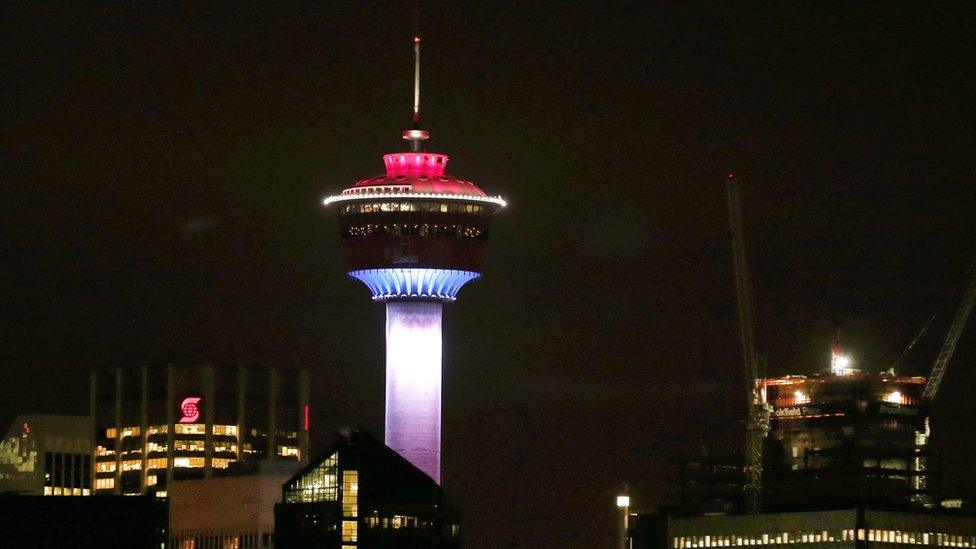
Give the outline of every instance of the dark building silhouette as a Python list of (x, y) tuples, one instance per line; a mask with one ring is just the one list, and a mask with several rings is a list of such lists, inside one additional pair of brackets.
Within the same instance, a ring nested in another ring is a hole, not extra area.
[(112, 496), (86, 497), (0, 495), (0, 546), (7, 548), (72, 547), (164, 547), (167, 541), (167, 505), (165, 501), (150, 496), (138, 497)]
[(693, 509), (700, 513), (733, 512), (742, 510), (744, 501), (744, 461), (741, 455), (721, 456), (702, 455), (679, 463), (680, 503), (683, 508)]
[(353, 431), (342, 435), (320, 456), (283, 485), (282, 503), (275, 505), (275, 546), (279, 548), (319, 547), (343, 549), (359, 547), (408, 548), (458, 548), (460, 540), (460, 514), (447, 504), (442, 489), (432, 478), (381, 442), (363, 431)]

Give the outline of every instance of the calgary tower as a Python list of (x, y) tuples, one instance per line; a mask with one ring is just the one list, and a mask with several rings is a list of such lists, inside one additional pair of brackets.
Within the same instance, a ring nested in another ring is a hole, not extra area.
[(339, 194), (325, 198), (324, 205), (338, 208), (344, 261), (349, 276), (366, 284), (375, 300), (386, 304), (386, 384), (385, 443), (440, 484), (442, 329), (442, 304), (456, 300), (458, 292), (467, 282), (479, 278), (486, 259), (491, 216), (507, 204), (500, 196), (489, 196), (473, 182), (444, 174), (449, 156), (423, 150), (430, 133), (420, 128), (420, 37), (415, 37), (413, 129), (403, 131), (403, 137), (410, 145), (410, 151), (383, 155), (386, 173), (359, 181)]

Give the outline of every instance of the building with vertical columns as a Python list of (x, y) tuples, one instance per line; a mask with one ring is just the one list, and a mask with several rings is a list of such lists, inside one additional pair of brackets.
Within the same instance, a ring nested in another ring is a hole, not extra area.
[(308, 453), (309, 377), (307, 370), (284, 370), (262, 367), (205, 364), (198, 365), (164, 364), (93, 371), (91, 377), (91, 412), (94, 419), (94, 452), (93, 467), (94, 489), (96, 494), (131, 494), (154, 493), (161, 497), (167, 495), (167, 486), (175, 480), (243, 474), (263, 459), (302, 461)]

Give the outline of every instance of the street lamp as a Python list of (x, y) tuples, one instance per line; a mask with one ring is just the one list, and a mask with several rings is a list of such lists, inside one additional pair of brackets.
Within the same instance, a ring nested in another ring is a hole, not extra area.
[(620, 549), (628, 549), (630, 544), (629, 543), (628, 528), (629, 530), (629, 514), (630, 498), (625, 488), (624, 492), (616, 497), (616, 504), (621, 514), (619, 525), (619, 545)]

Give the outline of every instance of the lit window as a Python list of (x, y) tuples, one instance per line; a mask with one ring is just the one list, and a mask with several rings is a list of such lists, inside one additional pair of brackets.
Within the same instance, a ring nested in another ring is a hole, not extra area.
[(96, 472), (103, 473), (107, 473), (116, 471), (116, 463), (113, 461), (106, 461), (102, 462), (96, 462)]
[(147, 461), (147, 468), (151, 470), (154, 469), (165, 469), (167, 466), (167, 458), (152, 458)]
[(213, 428), (214, 435), (233, 436), (237, 435), (237, 425), (214, 425)]
[(82, 491), (82, 495), (85, 496), (89, 496), (90, 494), (90, 489), (86, 488), (83, 488)]
[(155, 494), (157, 498), (166, 498), (167, 496), (167, 491), (159, 491)]
[(122, 438), (133, 436), (139, 436), (141, 433), (141, 428), (137, 426), (133, 427), (124, 427), (122, 431)]
[(342, 542), (356, 542), (358, 537), (357, 521), (353, 520), (344, 520), (342, 523)]
[(147, 486), (153, 486), (157, 484), (158, 479), (157, 475), (148, 475), (146, 480)]
[(206, 430), (206, 426), (203, 424), (176, 424), (174, 427), (174, 432), (177, 434), (205, 434)]
[(148, 452), (165, 452), (167, 449), (167, 445), (154, 442), (150, 442), (147, 444)]
[(224, 469), (228, 467), (230, 463), (235, 460), (223, 458), (213, 458), (212, 463), (213, 468)]
[(203, 457), (175, 457), (173, 461), (174, 467), (179, 468), (203, 468), (205, 465), (205, 461)]
[(226, 452), (237, 453), (237, 446), (235, 443), (219, 442), (214, 442), (214, 452)]
[(205, 444), (203, 440), (176, 440), (174, 443), (174, 449), (178, 451), (201, 452), (205, 451)]
[(123, 471), (141, 470), (141, 460), (124, 460), (121, 465)]
[(156, 426), (147, 426), (147, 435), (164, 434), (168, 432), (168, 425), (160, 425)]
[(45, 486), (43, 490), (43, 495), (48, 496), (52, 495), (53, 491), (52, 487), (48, 486)]
[(294, 446), (278, 446), (278, 455), (285, 457), (295, 457), (299, 456), (299, 448)]
[(107, 430), (106, 428), (106, 433), (105, 437), (109, 439), (115, 439), (117, 436), (117, 429), (115, 428), (108, 428)]
[(344, 471), (342, 477), (342, 489), (343, 511), (343, 516), (348, 517), (354, 517), (358, 516), (358, 471)]
[(114, 455), (115, 453), (114, 449), (109, 449), (100, 445), (96, 447), (96, 456), (105, 456)]
[(96, 490), (107, 489), (113, 489), (115, 486), (115, 478), (100, 478), (96, 479), (95, 488)]
[(303, 503), (325, 501), (338, 501), (337, 487), (338, 479), (338, 455), (334, 454), (323, 460), (315, 467), (301, 476), (293, 482), (287, 483), (284, 487), (285, 503)]

